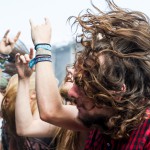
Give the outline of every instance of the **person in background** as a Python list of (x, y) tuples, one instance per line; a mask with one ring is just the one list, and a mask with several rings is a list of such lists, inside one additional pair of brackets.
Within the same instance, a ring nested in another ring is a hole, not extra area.
[[(39, 116), (38, 110), (37, 108), (36, 113), (32, 114), (32, 109), (30, 107), (31, 100), (30, 87), (30, 83), (32, 79), (32, 69), (29, 68), (28, 64), (30, 60), (33, 56), (33, 51), (31, 50), (29, 56), (28, 54), (24, 55), (17, 54), (16, 57), (16, 65), (18, 72), (18, 76), (19, 78), (17, 94), (15, 106), (15, 110), (16, 130), (17, 134), (21, 136), (34, 137), (53, 137), (53, 141), (56, 141), (56, 150), (71, 150), (69, 149), (76, 150), (82, 150), (84, 147), (84, 142), (87, 137), (87, 132), (82, 132), (69, 130), (62, 128), (57, 127), (53, 125), (47, 123), (41, 120)], [(62, 98), (62, 103), (67, 100), (66, 93), (67, 89), (72, 85), (70, 82), (66, 82), (68, 83), (63, 84), (60, 90), (64, 98), (64, 101)], [(69, 105), (71, 108), (73, 104), (67, 102), (68, 107)], [(72, 78), (70, 77), (69, 77), (69, 73), (67, 78)], [(72, 70), (71, 70), (67, 72), (72, 72)]]
[[(55, 148), (54, 144), (51, 143), (52, 139), (51, 140), (50, 135), (48, 136), (41, 136), (41, 138), (36, 138), (36, 136), (33, 136), (32, 138), (25, 136), (26, 137), (18, 136), (16, 131), (15, 116), (15, 105), (18, 87), (18, 76), (17, 74), (13, 76), (12, 76), (7, 86), (2, 103), (2, 112), (4, 123), (4, 125), (6, 136), (4, 136), (6, 142), (7, 141), (9, 143), (8, 146), (9, 147), (4, 149), (15, 150), (19, 150), (23, 149), (28, 150), (39, 150), (37, 149), (44, 150), (50, 150), (55, 149)], [(30, 79), (29, 88), (29, 100), (30, 98), (29, 104), (29, 108), (33, 117), (35, 121), (37, 121), (39, 117), (36, 98), (35, 93), (35, 75), (33, 74)], [(45, 123), (41, 124), (42, 129), (43, 128), (46, 129), (48, 128), (49, 129), (50, 124), (47, 123), (43, 121)], [(26, 106), (24, 109), (24, 110), (26, 113), (27, 116), (28, 111)], [(22, 115), (22, 119), (25, 119), (24, 115), (23, 117)], [(21, 102), (23, 99), (24, 98), (21, 98)], [(47, 132), (50, 132), (48, 129)], [(19, 106), (23, 105), (23, 103)], [(55, 129), (53, 132), (54, 133)]]
[[(0, 81), (2, 81), (2, 75), (1, 77), (2, 73), (3, 69), (4, 71), (4, 66), (6, 61), (9, 57), (9, 55), (12, 51), (15, 45), (15, 44), (17, 41), (19, 37), (21, 32), (18, 32), (16, 36), (13, 38), (9, 38), (8, 35), (10, 31), (11, 30), (7, 30), (4, 35), (1, 41), (0, 42)], [(1, 90), (1, 86), (0, 88)]]
[[(3, 69), (4, 71), (4, 66), (6, 61), (9, 57), (9, 55), (12, 51), (19, 37), (21, 32), (18, 32), (14, 38), (9, 38), (8, 35), (10, 31), (11, 30), (7, 30), (4, 35), (1, 41), (0, 42), (0, 115), (1, 114), (1, 104), (2, 102), (4, 92), (3, 94), (1, 88), (3, 80), (2, 73)], [(1, 127), (0, 132), (0, 148), (1, 150), (3, 146), (4, 149), (2, 142), (2, 141), (5, 142), (2, 139), (2, 131), (3, 133), (2, 129), (3, 131), (2, 126), (2, 115), (1, 115), (0, 116), (1, 116), (0, 119), (0, 129)]]
[[(7, 86), (5, 84), (6, 88), (3, 93), (0, 93), (0, 105), (2, 102), (2, 109), (0, 109), (2, 112), (2, 116), (1, 120), (3, 124), (1, 131), (2, 137), (1, 147), (5, 150), (19, 150), (24, 149), (29, 150), (27, 149), (34, 150), (41, 149), (45, 150), (54, 149), (54, 145), (50, 143), (52, 142), (51, 141), (50, 137), (44, 138), (45, 137), (39, 138), (21, 137), (16, 134), (15, 115), (15, 104), (17, 91), (18, 83), (18, 77), (19, 76), (16, 75), (12, 76)], [(0, 43), (0, 68), (1, 72), (6, 69), (5, 68), (5, 63), (11, 53), (13, 52), (15, 44), (20, 36), (20, 32), (13, 38), (15, 39), (10, 39), (8, 36), (9, 30), (7, 30), (1, 42)], [(30, 84), (30, 98), (31, 96), (30, 104), (31, 110), (34, 117), (34, 119), (37, 114), (37, 108), (35, 96), (35, 77), (33, 74)], [(20, 48), (20, 53), (22, 53), (21, 49)], [(3, 81), (1, 79), (0, 81), (1, 82)], [(2, 78), (3, 80), (3, 76), (1, 76)], [(2, 82), (0, 85), (2, 86)], [(1, 90), (2, 88), (1, 86), (0, 88)], [(0, 74), (3, 75), (5, 74)]]

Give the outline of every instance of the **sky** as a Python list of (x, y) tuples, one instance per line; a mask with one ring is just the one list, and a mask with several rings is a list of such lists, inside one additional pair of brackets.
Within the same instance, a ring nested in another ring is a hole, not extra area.
[[(36, 24), (40, 24), (44, 22), (44, 17), (48, 17), (50, 20), (52, 27), (52, 37), (51, 44), (62, 44), (67, 43), (72, 40), (73, 34), (71, 31), (71, 29), (70, 25), (66, 22), (69, 16), (77, 16), (82, 10), (86, 10), (88, 8), (92, 8), (90, 2), (90, 0), (0, 0), (0, 37), (2, 37), (6, 30), (9, 29), (11, 30), (10, 35), (11, 36), (13, 37), (18, 31), (22, 32), (20, 37), (21, 41), (23, 41), (27, 47), (32, 47), (33, 45), (31, 39), (30, 28), (29, 19), (31, 18)], [(150, 13), (149, 9), (150, 5), (150, 0), (113, 0), (117, 3), (116, 4), (123, 8), (128, 8), (132, 10), (136, 10), (141, 11), (145, 13), (150, 17)], [(104, 4), (104, 0), (93, 0), (93, 3), (97, 6), (105, 10), (107, 8)]]

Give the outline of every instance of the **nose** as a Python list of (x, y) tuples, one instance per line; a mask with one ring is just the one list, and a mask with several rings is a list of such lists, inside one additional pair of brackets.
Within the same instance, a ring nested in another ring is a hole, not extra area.
[(73, 85), (68, 92), (68, 96), (74, 98), (76, 98), (76, 100), (79, 96), (78, 92), (78, 88), (74, 83)]

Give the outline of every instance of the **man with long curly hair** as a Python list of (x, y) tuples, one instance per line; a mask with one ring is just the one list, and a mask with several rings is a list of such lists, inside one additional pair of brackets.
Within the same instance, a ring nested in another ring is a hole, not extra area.
[(144, 14), (137, 11), (135, 12), (121, 9), (110, 0), (106, 0), (111, 11), (105, 13), (93, 5), (98, 12), (99, 13), (94, 13), (88, 9), (86, 13), (82, 14), (75, 18), (74, 26), (76, 24), (82, 28), (82, 33), (77, 35), (77, 43), (81, 43), (83, 50), (77, 53), (77, 56), (74, 65), (73, 81), (72, 86), (68, 92), (68, 96), (72, 98), (76, 104), (77, 108), (73, 106), (66, 106), (62, 105), (55, 78), (52, 68), (51, 55), (50, 49), (51, 29), (48, 19), (45, 19), (45, 23), (39, 26), (35, 25), (31, 22), (31, 30), (33, 42), (37, 51), (35, 60), (36, 68), (36, 84), (38, 105), (41, 119), (47, 122), (66, 128), (77, 130), (87, 130), (87, 127), (92, 129), (86, 142), (85, 149), (91, 150), (106, 149), (125, 150), (142, 149), (146, 150), (150, 149), (150, 120), (149, 118), (150, 100), (150, 27), (149, 18)]

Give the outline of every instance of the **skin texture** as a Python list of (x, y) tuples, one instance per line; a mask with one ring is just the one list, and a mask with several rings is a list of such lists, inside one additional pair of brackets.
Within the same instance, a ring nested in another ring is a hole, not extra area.
[[(93, 103), (90, 103), (90, 102), (80, 89), (79, 89), (74, 83), (72, 88), (69, 89), (71, 89), (69, 96), (75, 98), (77, 103), (77, 107), (73, 106), (66, 106), (62, 105), (61, 100), (57, 86), (54, 73), (52, 67), (52, 63), (50, 62), (41, 62), (36, 64), (36, 84), (38, 105), (41, 119), (45, 121), (62, 127), (71, 129), (76, 130), (87, 130), (87, 128), (82, 124), (84, 123), (82, 118), (86, 117), (91, 119), (92, 117), (100, 115), (100, 118), (107, 117), (113, 112), (109, 110), (111, 109), (109, 108), (104, 108), (100, 110), (99, 108), (95, 107), (93, 107)], [(48, 19), (45, 19), (45, 23), (41, 25), (34, 25), (31, 20), (31, 23), (30, 21), (31, 26), (32, 40), (34, 44), (41, 43), (47, 43), (50, 41), (51, 33), (51, 27)], [(90, 112), (82, 108), (87, 107), (88, 107), (87, 104), (91, 107)], [(85, 106), (81, 108), (79, 103), (80, 103)], [(75, 94), (70, 94), (73, 93)]]
[[(30, 102), (32, 99), (32, 98), (36, 99), (36, 95), (35, 93), (31, 94), (29, 93), (30, 85), (30, 79), (35, 85), (35, 75), (33, 75), (32, 74), (33, 71), (28, 67), (28, 63), (33, 56), (33, 49), (30, 50), (30, 55), (24, 55), (16, 54), (16, 65), (18, 73), (18, 85), (17, 96), (15, 106), (15, 112), (16, 124), (17, 134), (22, 136), (35, 137), (53, 137), (56, 127), (52, 125), (41, 120), (39, 116), (38, 108), (37, 107), (36, 111), (32, 114), (30, 106)], [(31, 74), (32, 76), (32, 79), (31, 76), (30, 78)], [(34, 81), (33, 79), (34, 77)]]
[[(36, 84), (37, 96), (39, 111), (41, 119), (49, 123), (55, 124), (55, 125), (75, 130), (87, 130), (87, 129), (78, 118), (78, 109), (74, 106), (68, 106), (62, 105), (62, 102), (57, 85), (51, 62), (42, 62), (36, 64)], [(44, 23), (40, 25), (35, 25), (32, 20), (31, 22), (30, 20), (31, 28), (31, 32), (32, 40), (34, 44), (35, 45), (39, 43), (49, 43), (51, 39), (51, 26), (49, 20), (46, 18)]]
[[(33, 53), (31, 48), (29, 55), (23, 55), (25, 56), (18, 54), (16, 56), (16, 64), (18, 72), (18, 85), (17, 96), (15, 106), (16, 130), (18, 135), (32, 137), (55, 137), (56, 133), (56, 131), (59, 128), (51, 124), (41, 120), (39, 115), (38, 108), (33, 114), (31, 111), (30, 105), (30, 101), (34, 100), (36, 99), (36, 95), (34, 92), (33, 94), (29, 93), (30, 85), (32, 81), (33, 83), (33, 78), (35, 81), (35, 76), (30, 74), (32, 74), (32, 70), (28, 67), (28, 63), (33, 56), (32, 53)], [(76, 145), (74, 146), (73, 143), (68, 148), (67, 142), (73, 142), (77, 142), (75, 137), (72, 135), (78, 134), (78, 140), (81, 142), (78, 142), (78, 150), (83, 149), (85, 144), (84, 142), (87, 137), (88, 133), (89, 132), (78, 132), (69, 131), (69, 129), (66, 133), (66, 130), (62, 129), (63, 133), (63, 142), (62, 139), (60, 140), (64, 147), (69, 149), (68, 150), (72, 147), (72, 146), (76, 148), (77, 149)], [(62, 91), (67, 91), (71, 86), (72, 88), (72, 83), (68, 82), (62, 86)], [(69, 133), (73, 136), (72, 137), (68, 139), (67, 136)], [(73, 107), (69, 103), (67, 107)]]

